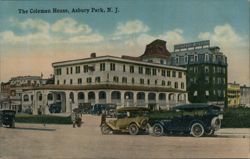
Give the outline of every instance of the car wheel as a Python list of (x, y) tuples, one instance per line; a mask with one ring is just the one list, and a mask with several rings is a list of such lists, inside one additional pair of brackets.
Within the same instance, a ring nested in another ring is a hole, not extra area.
[(110, 133), (111, 131), (110, 127), (108, 125), (104, 124), (101, 126), (101, 130), (102, 134), (104, 134), (105, 135)]
[(129, 125), (129, 131), (130, 135), (137, 135), (139, 133), (139, 129), (137, 125), (134, 123), (133, 123)]
[(156, 123), (155, 125), (154, 123), (153, 130), (153, 135), (158, 136), (162, 136), (164, 132), (164, 129), (162, 125), (158, 123)]
[(215, 130), (214, 132), (214, 130), (210, 130), (210, 131), (205, 134), (209, 136), (211, 135), (214, 135)]
[(203, 128), (202, 124), (198, 123), (194, 123), (191, 127), (191, 132), (192, 136), (197, 137), (201, 137), (204, 133), (204, 126)]

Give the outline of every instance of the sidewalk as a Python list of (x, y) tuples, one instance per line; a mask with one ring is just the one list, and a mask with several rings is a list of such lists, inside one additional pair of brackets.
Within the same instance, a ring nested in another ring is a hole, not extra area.
[(250, 128), (223, 128), (215, 132), (215, 135), (226, 137), (235, 137), (250, 138)]

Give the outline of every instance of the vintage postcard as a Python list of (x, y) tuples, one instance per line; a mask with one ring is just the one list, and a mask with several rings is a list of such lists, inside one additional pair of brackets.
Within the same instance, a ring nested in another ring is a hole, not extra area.
[(250, 67), (249, 38), (250, 0), (244, 0), (102, 0), (64, 1), (34, 0), (0, 0), (0, 81), (1, 85), (0, 94), (0, 159), (47, 158), (65, 159), (96, 158), (114, 159), (125, 158), (151, 159), (174, 158), (250, 158)]

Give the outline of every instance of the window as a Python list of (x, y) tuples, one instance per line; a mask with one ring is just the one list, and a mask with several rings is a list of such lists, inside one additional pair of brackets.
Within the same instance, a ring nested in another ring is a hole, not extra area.
[(117, 83), (119, 82), (119, 77), (115, 76), (114, 75), (113, 80), (116, 84)]
[(91, 83), (92, 82), (92, 78), (90, 77), (87, 78), (87, 83)]
[(70, 67), (70, 74), (74, 73), (73, 72), (73, 67)]
[(164, 60), (161, 59), (160, 62), (160, 64), (164, 64)]
[(115, 63), (110, 63), (110, 69), (111, 71), (115, 71)]
[(207, 54), (205, 54), (205, 62), (208, 62), (209, 60), (209, 55)]
[(80, 66), (76, 66), (76, 70), (75, 70), (77, 74), (80, 73)]
[(147, 75), (151, 75), (151, 68), (146, 68), (145, 72)]
[(175, 82), (175, 88), (178, 88), (178, 82)]
[(162, 76), (166, 77), (165, 76), (165, 70), (161, 70), (163, 71), (161, 72)]
[(126, 72), (126, 65), (123, 65), (123, 72)]
[(139, 74), (143, 74), (143, 67), (139, 67), (139, 71), (138, 72)]
[(148, 78), (147, 83), (149, 86), (150, 84), (150, 80)]
[(122, 83), (127, 83), (127, 78), (125, 77), (122, 78)]
[(78, 78), (78, 84), (82, 84), (82, 79), (80, 78)]
[(206, 76), (205, 79), (205, 83), (208, 84), (209, 82), (209, 76)]
[(134, 73), (134, 66), (130, 66), (130, 73)]
[(195, 62), (198, 62), (198, 55), (195, 55), (194, 58)]
[(207, 66), (205, 66), (205, 73), (209, 73), (209, 67)]
[(167, 70), (167, 77), (170, 77), (171, 75), (171, 71), (169, 70)]
[(165, 81), (163, 79), (162, 84), (162, 86), (165, 86)]
[(64, 84), (66, 84), (66, 80), (64, 78)]
[(156, 86), (158, 82), (156, 81), (158, 80), (155, 80), (155, 84)]
[(95, 77), (95, 81), (96, 83), (100, 83), (101, 80), (100, 77)]
[(38, 96), (40, 102), (41, 100), (42, 102), (42, 94), (39, 94), (39, 98)]
[(184, 89), (184, 83), (182, 81), (181, 85), (181, 89)]
[(100, 63), (100, 71), (105, 71), (105, 63)]
[(55, 74), (57, 75), (61, 75), (61, 68), (57, 68), (56, 70), (55, 68)]
[(156, 75), (156, 69), (152, 69), (153, 73), (153, 75)]
[(179, 57), (176, 57), (176, 64), (180, 63), (179, 62)]
[(167, 86), (171, 86), (171, 81), (168, 81), (167, 84)]
[(133, 77), (131, 81), (133, 85), (135, 82), (134, 78)]
[(28, 95), (24, 95), (23, 100), (25, 101), (29, 101), (29, 96)]
[(140, 84), (144, 84), (144, 79), (140, 79)]
[(176, 77), (176, 71), (173, 71), (172, 73), (172, 77)]
[(72, 78), (71, 80), (70, 78), (70, 84), (74, 83), (73, 82)]
[(84, 65), (83, 68), (84, 66), (84, 73), (88, 72), (88, 65)]
[(61, 84), (60, 83), (58, 79), (57, 81), (57, 85)]
[(184, 59), (184, 61), (187, 65), (188, 61), (188, 56), (186, 55)]
[(66, 74), (69, 74), (69, 68), (67, 66), (66, 70)]
[(182, 72), (178, 72), (178, 77), (181, 78), (182, 78)]
[(47, 98), (49, 101), (53, 100), (53, 96), (50, 92), (47, 96)]

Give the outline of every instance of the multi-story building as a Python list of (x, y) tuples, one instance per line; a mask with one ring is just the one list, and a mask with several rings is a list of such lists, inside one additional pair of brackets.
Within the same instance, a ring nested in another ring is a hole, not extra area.
[(42, 76), (17, 76), (19, 77), (14, 77), (9, 80), (9, 81), (5, 83), (1, 83), (1, 91), (7, 94), (9, 99), (5, 99), (5, 101), (8, 101), (10, 106), (9, 108), (12, 109), (19, 111), (19, 112), (25, 109), (25, 105), (22, 104), (22, 95), (24, 90), (27, 89), (31, 89), (35, 87), (38, 87), (42, 85), (46, 84), (46, 79), (42, 79)]
[(228, 99), (228, 107), (238, 107), (240, 104), (240, 84), (238, 84), (235, 82), (233, 83), (228, 83), (227, 93)]
[(245, 85), (243, 86), (241, 86), (240, 89), (240, 97), (241, 95), (240, 101), (240, 105), (246, 107), (250, 107), (250, 87), (248, 87)]
[[(174, 105), (188, 102), (188, 98), (186, 90), (186, 69), (181, 67), (171, 66), (167, 65), (170, 59), (170, 53), (166, 50), (166, 41), (156, 40), (147, 46), (145, 53), (139, 57), (121, 56), (123, 57), (105, 56), (96, 57), (96, 53), (92, 53), (90, 58), (72, 60), (57, 62), (53, 63), (55, 78), (55, 85), (47, 85), (33, 89), (27, 90), (24, 95), (23, 99), (27, 99), (24, 103), (34, 104), (34, 110), (41, 108), (47, 114), (47, 106), (51, 103), (60, 102), (62, 107), (62, 112), (69, 112), (74, 108), (84, 103), (89, 103), (93, 104), (98, 103), (114, 103), (120, 106), (137, 106), (150, 107), (154, 109), (166, 109)], [(31, 96), (35, 98), (30, 99)]]
[(171, 53), (171, 64), (175, 66), (181, 66), (187, 68), (187, 88), (189, 100), (191, 102), (197, 103), (198, 102), (205, 102), (212, 103), (226, 107), (227, 107), (227, 57), (221, 52), (218, 46), (210, 47), (210, 41), (202, 41), (190, 43), (180, 44), (174, 46), (174, 52)]

